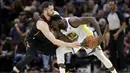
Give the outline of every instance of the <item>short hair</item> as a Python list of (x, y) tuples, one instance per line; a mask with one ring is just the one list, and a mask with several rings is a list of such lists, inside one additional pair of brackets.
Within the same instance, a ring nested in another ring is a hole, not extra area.
[(113, 1), (110, 1), (109, 4), (111, 3), (117, 5), (117, 2)]
[(63, 18), (59, 15), (53, 15), (51, 18), (52, 21), (61, 20)]
[(46, 7), (47, 9), (49, 5), (53, 5), (53, 3), (46, 1), (41, 4), (41, 8), (43, 11)]

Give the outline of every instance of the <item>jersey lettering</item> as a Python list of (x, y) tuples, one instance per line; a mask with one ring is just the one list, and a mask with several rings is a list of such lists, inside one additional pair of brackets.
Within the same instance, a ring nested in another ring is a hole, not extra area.
[(74, 41), (78, 39), (78, 35), (74, 32), (72, 32), (68, 34), (67, 37), (72, 41)]

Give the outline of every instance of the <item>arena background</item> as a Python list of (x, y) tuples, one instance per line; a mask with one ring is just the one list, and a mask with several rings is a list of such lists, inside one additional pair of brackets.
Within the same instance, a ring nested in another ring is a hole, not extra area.
[[(61, 16), (65, 17), (78, 16), (78, 17), (85, 16), (92, 16), (96, 17), (96, 18), (99, 23), (100, 27), (103, 33), (106, 25), (106, 21), (105, 18), (108, 14), (110, 10), (110, 7), (108, 3), (112, 0), (0, 0), (0, 73), (7, 73), (11, 71), (13, 66), (19, 61), (22, 60), (26, 52), (26, 48), (23, 40), (26, 37), (29, 30), (34, 23), (38, 20), (41, 13), (40, 6), (42, 2), (46, 1), (50, 1), (54, 3), (55, 5), (55, 10), (59, 12)], [(85, 52), (84, 50), (80, 50), (77, 55), (72, 55), (72, 53), (68, 53), (64, 56), (66, 56), (66, 61), (67, 69), (68, 71), (72, 71), (74, 73), (81, 73), (79, 72), (86, 73), (105, 73), (109, 71), (103, 66), (103, 65), (96, 57), (92, 56), (88, 57)], [(50, 56), (44, 55), (39, 52), (37, 54), (37, 58), (28, 65), (22, 70), (22, 72), (27, 73), (44, 73), (48, 72), (48, 73), (52, 72), (52, 73), (56, 72), (57, 73), (58, 70), (56, 62), (56, 58), (54, 54), (54, 56)], [(130, 38), (129, 28), (125, 28), (127, 29), (124, 29), (125, 35), (124, 46), (124, 50), (127, 63), (127, 71), (122, 72), (118, 71), (121, 73), (130, 73)], [(124, 14), (125, 18), (130, 17), (130, 0), (113, 0), (114, 1), (117, 3), (118, 9), (118, 10)], [(109, 51), (107, 50), (108, 46), (108, 41), (106, 44), (102, 44), (102, 47), (106, 56), (109, 58)], [(19, 24), (21, 33), (18, 33), (16, 30), (14, 25), (17, 24), (15, 23)], [(108, 32), (107, 38), (105, 38), (109, 40), (109, 34)], [(90, 29), (94, 30), (93, 27), (92, 28), (90, 23)], [(117, 60), (118, 62), (118, 57)]]

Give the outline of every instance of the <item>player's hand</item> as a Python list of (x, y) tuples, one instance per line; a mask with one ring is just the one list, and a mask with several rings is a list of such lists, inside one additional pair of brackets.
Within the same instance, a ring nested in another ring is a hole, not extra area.
[(75, 47), (76, 48), (81, 46), (81, 44), (77, 42), (72, 42), (74, 43), (71, 43), (67, 46), (71, 47)]
[(104, 36), (100, 36), (98, 37), (98, 41), (97, 45), (99, 45), (103, 42)]

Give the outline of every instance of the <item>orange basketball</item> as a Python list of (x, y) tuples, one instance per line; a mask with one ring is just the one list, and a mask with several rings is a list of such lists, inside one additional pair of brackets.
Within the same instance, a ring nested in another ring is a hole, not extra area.
[(87, 48), (96, 48), (98, 45), (98, 38), (92, 35), (91, 36), (87, 36), (84, 40), (81, 45)]

